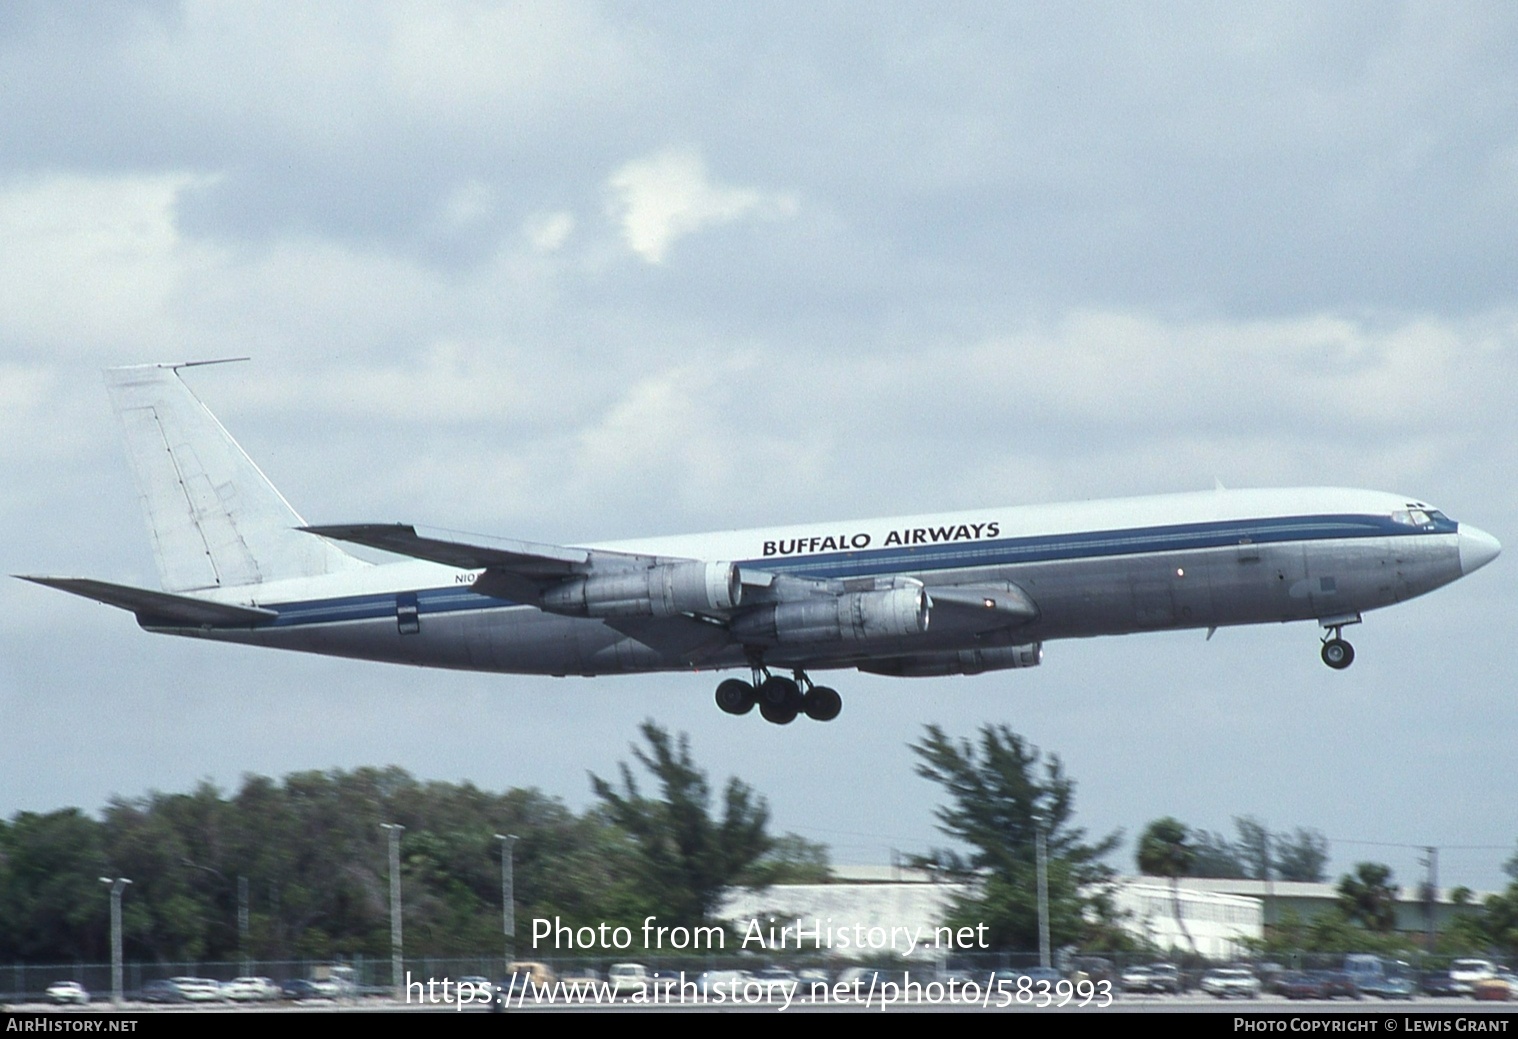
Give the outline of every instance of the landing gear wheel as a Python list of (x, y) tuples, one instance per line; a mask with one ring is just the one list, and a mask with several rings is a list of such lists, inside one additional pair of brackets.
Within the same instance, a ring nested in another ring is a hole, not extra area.
[(822, 722), (831, 721), (840, 714), (842, 707), (842, 698), (835, 689), (815, 686), (803, 697), (802, 710), (810, 719)]
[(770, 676), (758, 685), (756, 691), (758, 700), (761, 706), (784, 707), (792, 710), (792, 717), (800, 709), (802, 702), (800, 688), (796, 682), (781, 676)]
[(791, 723), (796, 718), (798, 711), (796, 707), (788, 703), (774, 704), (768, 700), (760, 699), (759, 704), (760, 713), (765, 720), (773, 724), (784, 725)]
[(1336, 670), (1342, 670), (1350, 666), (1354, 659), (1354, 650), (1350, 643), (1340, 638), (1335, 637), (1324, 641), (1321, 653), (1322, 660), (1328, 666)]
[(718, 685), (715, 695), (716, 703), (723, 712), (735, 715), (742, 715), (750, 712), (756, 701), (756, 691), (751, 684), (740, 679), (728, 679)]

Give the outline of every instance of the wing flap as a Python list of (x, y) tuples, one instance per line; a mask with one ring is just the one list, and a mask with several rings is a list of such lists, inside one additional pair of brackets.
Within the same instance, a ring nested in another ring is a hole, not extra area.
[(190, 625), (249, 625), (271, 620), (278, 616), (277, 611), (256, 607), (217, 603), (181, 595), (155, 591), (90, 579), (14, 575), (23, 580), (77, 595), (132, 612), (145, 624)]

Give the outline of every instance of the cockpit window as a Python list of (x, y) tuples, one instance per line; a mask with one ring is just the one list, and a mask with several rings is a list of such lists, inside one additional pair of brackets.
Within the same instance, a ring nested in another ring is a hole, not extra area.
[(1445, 515), (1436, 510), (1428, 510), (1416, 508), (1395, 511), (1391, 514), (1391, 518), (1395, 523), (1418, 527), (1429, 527), (1438, 524), (1447, 524), (1451, 522)]

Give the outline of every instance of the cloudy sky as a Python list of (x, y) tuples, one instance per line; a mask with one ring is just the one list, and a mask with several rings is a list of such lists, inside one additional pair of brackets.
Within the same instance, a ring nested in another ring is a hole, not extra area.
[[(84, 575), (156, 587), (156, 572), (98, 370), (111, 364), (249, 355), (251, 364), (189, 372), (188, 380), (310, 522), (410, 521), (555, 543), (1231, 486), (1335, 484), (1401, 491), (1518, 544), (1518, 10), (1508, 3), (770, 4), (186, 3), (0, 5), (0, 561), (4, 572)], [(842, 675), (843, 717), (779, 728), (718, 713), (707, 676), (567, 679), (429, 672), (148, 636), (123, 612), (11, 580), (0, 584), (0, 816), (186, 789), (204, 777), (233, 789), (243, 774), (396, 763), (425, 778), (540, 788), (578, 807), (590, 801), (586, 771), (613, 772), (646, 717), (683, 732), (715, 779), (736, 773), (769, 797), (777, 826), (829, 844), (839, 862), (879, 862), (932, 845), (938, 790), (913, 775), (909, 745), (932, 722), (957, 735), (1004, 723), (1065, 760), (1087, 829), (1135, 833), (1158, 815), (1226, 831), (1237, 814), (1325, 832), (1338, 870), (1375, 858), (1415, 882), (1422, 845), (1440, 846), (1441, 881), (1493, 888), (1518, 836), (1518, 608), (1510, 558), (1352, 630), (1359, 660), (1344, 674), (1323, 668), (1310, 624), (1049, 644), (1040, 670), (918, 681)]]

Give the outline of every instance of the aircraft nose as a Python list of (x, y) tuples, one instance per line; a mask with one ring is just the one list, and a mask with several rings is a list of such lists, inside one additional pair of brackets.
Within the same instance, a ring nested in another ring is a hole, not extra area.
[(1492, 561), (1501, 552), (1501, 545), (1494, 537), (1475, 527), (1461, 522), (1458, 529), (1459, 556), (1462, 574), (1467, 575)]

